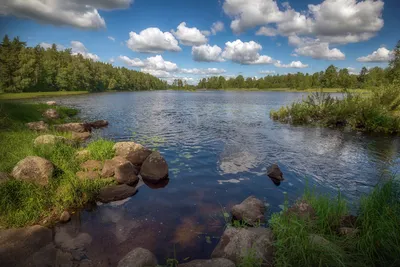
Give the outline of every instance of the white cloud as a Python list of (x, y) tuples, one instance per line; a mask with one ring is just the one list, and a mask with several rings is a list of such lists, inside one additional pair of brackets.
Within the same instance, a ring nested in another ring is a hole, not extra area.
[(202, 45), (207, 43), (208, 41), (205, 35), (198, 29), (194, 27), (192, 28), (186, 27), (186, 24), (187, 23), (183, 22), (178, 25), (177, 30), (178, 31), (171, 31), (180, 42), (181, 44), (191, 46), (197, 46)]
[(375, 63), (384, 62), (388, 62), (391, 58), (393, 54), (393, 52), (389, 50), (384, 47), (381, 47), (369, 55), (357, 58), (357, 61), (362, 62), (368, 62)]
[(300, 61), (293, 61), (289, 64), (283, 64), (279, 61), (278, 61), (274, 64), (276, 67), (283, 68), (306, 68), (309, 66), (306, 64), (304, 64)]
[(266, 27), (264, 26), (260, 28), (256, 33), (256, 35), (259, 35), (270, 36), (270, 37), (278, 35), (277, 34), (277, 30), (273, 28), (269, 27)]
[(3, 0), (0, 6), (0, 14), (5, 15), (12, 15), (24, 18), (32, 19), (45, 24), (62, 25), (66, 25), (86, 29), (94, 29), (105, 28), (106, 24), (104, 18), (101, 17), (98, 10), (108, 10), (128, 8), (133, 1), (133, 0), (67, 0), (50, 0), (46, 1), (40, 0)]
[(307, 56), (311, 57), (315, 59), (338, 60), (345, 60), (345, 54), (341, 52), (338, 48), (330, 48), (328, 42), (322, 42), (318, 39), (306, 38), (301, 38), (295, 35), (291, 35), (293, 36), (289, 36), (289, 44), (299, 47), (295, 49), (295, 55)]
[(174, 63), (169, 61), (164, 60), (162, 56), (161, 55), (157, 55), (153, 57), (148, 57), (147, 59), (143, 60), (142, 60), (138, 58), (130, 59), (129, 57), (120, 55), (122, 56), (119, 56), (119, 60), (123, 62), (127, 65), (131, 67), (142, 67), (142, 68), (147, 70), (148, 71), (153, 70), (170, 72), (174, 72), (178, 70), (178, 66)]
[(115, 61), (114, 57), (113, 56), (112, 58), (109, 59), (109, 61), (112, 65)]
[(218, 22), (215, 22), (212, 24), (211, 31), (213, 35), (216, 35), (218, 31), (219, 32), (220, 32), (224, 30), (224, 23), (220, 21), (216, 21)]
[(99, 56), (95, 54), (89, 53), (87, 49), (84, 45), (84, 44), (78, 41), (71, 41), (71, 49), (72, 55), (76, 55), (81, 54), (84, 58), (91, 59), (94, 61), (99, 61), (100, 59), (100, 57)]
[(160, 53), (166, 51), (178, 52), (182, 49), (178, 46), (178, 42), (172, 34), (168, 32), (163, 32), (157, 28), (147, 28), (138, 34), (134, 32), (129, 33), (130, 38), (126, 43), (128, 48), (132, 50), (137, 52), (154, 53)]
[(260, 74), (264, 74), (269, 75), (276, 74), (276, 72), (272, 70), (263, 70), (259, 71)]
[(208, 44), (205, 45), (197, 46), (192, 47), (192, 55), (194, 60), (200, 62), (220, 62), (224, 61), (222, 57), (221, 56), (222, 49), (218, 46), (216, 45), (212, 46)]
[(159, 70), (143, 68), (142, 70), (141, 68), (141, 72), (147, 73), (154, 76), (158, 78), (167, 78), (172, 76), (172, 74), (164, 70)]
[(131, 67), (144, 67), (145, 65), (145, 63), (141, 60), (138, 58), (130, 59), (129, 57), (120, 55), (118, 58), (119, 60), (123, 62), (127, 65)]
[(226, 72), (226, 70), (222, 69), (215, 68), (211, 68), (203, 69), (194, 68), (192, 69), (181, 69), (180, 72), (183, 73), (187, 74), (202, 75), (206, 75), (215, 74), (213, 75), (221, 74)]
[(347, 67), (347, 69), (349, 72), (349, 74), (354, 75), (358, 75), (358, 74), (355, 68), (351, 67)]
[[(45, 49), (47, 49), (51, 48), (53, 44), (44, 42), (42, 42), (38, 45), (41, 47)], [(58, 44), (56, 44), (57, 51), (58, 50), (60, 51), (65, 49), (66, 48), (62, 45)]]
[(108, 36), (107, 38), (112, 41), (115, 42), (115, 38), (111, 36)]
[(223, 58), (231, 60), (236, 63), (248, 65), (246, 64), (271, 64), (275, 62), (271, 57), (259, 54), (259, 51), (261, 51), (262, 47), (261, 45), (253, 41), (247, 42), (243, 42), (239, 39), (233, 42), (227, 42), (224, 50), (222, 54)]

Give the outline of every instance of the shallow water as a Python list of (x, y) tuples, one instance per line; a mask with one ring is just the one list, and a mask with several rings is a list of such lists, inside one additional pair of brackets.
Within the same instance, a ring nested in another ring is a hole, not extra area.
[[(71, 237), (86, 232), (92, 237), (91, 245), (86, 247), (86, 256), (100, 266), (114, 266), (127, 253), (135, 247), (141, 246), (154, 252), (160, 263), (165, 263), (166, 257), (172, 257), (175, 249), (179, 261), (209, 257), (224, 229), (223, 207), (229, 212), (231, 206), (242, 201), (250, 195), (254, 195), (268, 203), (270, 213), (280, 211), (285, 191), (291, 202), (301, 195), (307, 182), (317, 187), (319, 191), (335, 195), (339, 189), (349, 202), (356, 202), (361, 195), (369, 192), (374, 185), (387, 176), (388, 171), (397, 171), (399, 160), (399, 137), (375, 137), (357, 133), (323, 128), (291, 126), (270, 120), (269, 111), (305, 96), (300, 93), (274, 92), (235, 92), (209, 91), (199, 92), (157, 91), (148, 92), (106, 93), (55, 98), (60, 104), (76, 107), (81, 110), (80, 117), (86, 120), (107, 119), (110, 123), (108, 128), (96, 131), (95, 135), (118, 141), (131, 140), (159, 150), (167, 160), (170, 170), (170, 181), (164, 188), (152, 189), (145, 185), (140, 186), (138, 195), (124, 201), (98, 206), (92, 211), (84, 211), (76, 215), (70, 223), (57, 227), (57, 231), (67, 232)], [(279, 164), (286, 179), (280, 186), (275, 186), (265, 173), (268, 165), (275, 162)]]

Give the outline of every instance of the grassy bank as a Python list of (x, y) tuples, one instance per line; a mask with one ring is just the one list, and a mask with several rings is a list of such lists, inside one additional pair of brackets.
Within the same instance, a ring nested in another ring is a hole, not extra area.
[(393, 134), (400, 132), (400, 88), (393, 85), (372, 90), (367, 94), (354, 93), (349, 91), (346, 92), (343, 99), (338, 99), (331, 97), (327, 92), (319, 92), (310, 94), (307, 98), (299, 102), (295, 102), (288, 106), (282, 107), (276, 111), (272, 110), (270, 114), (271, 118), (278, 121), (297, 125), (302, 124), (320, 125), (330, 127), (343, 127), (348, 126), (355, 130), (369, 132), (373, 132)]
[[(320, 92), (320, 91), (328, 93), (339, 93), (343, 92), (343, 88), (311, 88), (300, 90), (293, 89), (287, 88), (268, 88), (264, 89), (254, 88), (226, 88), (222, 89), (217, 89), (215, 90), (232, 91), (266, 91), (287, 92), (297, 92), (301, 93), (308, 92)], [(347, 91), (355, 93), (364, 93), (369, 92), (369, 90), (363, 89), (348, 89)], [(212, 89), (204, 89), (207, 90), (214, 90)]]
[[(310, 204), (312, 210), (304, 216), (299, 216), (286, 205), (283, 212), (279, 214), (273, 214), (270, 221), (270, 225), (276, 238), (275, 247), (275, 266), (400, 266), (400, 190), (398, 182), (391, 181), (385, 184), (376, 187), (370, 195), (362, 197), (358, 216), (346, 221), (348, 210), (346, 202), (339, 196), (334, 199), (319, 195), (309, 190), (305, 192), (302, 200)], [(357, 233), (345, 235), (339, 233), (338, 229), (344, 226), (357, 229)]]
[[(80, 162), (74, 155), (81, 148), (61, 143), (50, 147), (34, 147), (33, 140), (41, 134), (27, 129), (24, 124), (28, 122), (41, 120), (43, 111), (50, 107), (43, 104), (28, 104), (0, 102), (0, 172), (10, 173), (18, 161), (28, 156), (38, 156), (48, 159), (55, 165), (56, 173), (49, 185), (45, 187), (22, 181), (12, 179), (0, 184), (0, 225), (5, 227), (22, 226), (41, 222), (45, 219), (49, 222), (58, 217), (63, 210), (73, 210), (79, 208), (92, 199), (104, 185), (112, 183), (110, 179), (88, 180), (79, 180), (75, 174), (79, 169)], [(88, 149), (96, 160), (103, 160), (113, 154), (111, 141), (99, 140), (91, 143)], [(48, 121), (49, 125), (65, 122), (78, 120), (72, 116), (77, 115), (77, 110), (63, 107), (55, 107), (60, 115), (60, 119), (56, 121)], [(53, 134), (68, 137), (68, 134), (56, 132), (51, 129), (48, 134)]]
[(55, 92), (34, 92), (14, 93), (0, 93), (0, 100), (6, 100), (27, 99), (32, 98), (49, 97), (65, 96), (72, 95), (77, 95), (90, 93), (87, 91), (57, 91)]

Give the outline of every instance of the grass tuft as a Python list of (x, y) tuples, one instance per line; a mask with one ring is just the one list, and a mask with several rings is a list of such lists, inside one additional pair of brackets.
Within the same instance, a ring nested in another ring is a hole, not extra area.
[(91, 142), (87, 147), (87, 151), (88, 149), (90, 153), (90, 157), (95, 160), (97, 160), (104, 161), (104, 160), (113, 158), (115, 154), (113, 147), (115, 143), (111, 141), (103, 139), (99, 139), (93, 142)]

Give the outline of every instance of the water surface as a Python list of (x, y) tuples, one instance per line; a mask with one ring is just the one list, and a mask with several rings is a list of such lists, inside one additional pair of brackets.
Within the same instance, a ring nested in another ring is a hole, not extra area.
[[(93, 239), (90, 246), (86, 248), (86, 255), (99, 266), (115, 266), (119, 259), (135, 247), (141, 246), (154, 252), (160, 263), (165, 263), (165, 257), (172, 257), (175, 249), (179, 261), (209, 257), (224, 229), (223, 209), (229, 210), (231, 206), (253, 195), (265, 201), (269, 207), (269, 212), (281, 211), (285, 191), (291, 202), (301, 195), (307, 182), (327, 194), (335, 194), (339, 189), (349, 202), (356, 202), (362, 194), (368, 193), (375, 184), (384, 178), (388, 171), (396, 171), (399, 154), (399, 139), (394, 137), (374, 137), (358, 133), (324, 128), (292, 126), (270, 120), (269, 111), (302, 98), (303, 94), (282, 92), (240, 92), (206, 91), (200, 92), (156, 91), (150, 92), (106, 93), (55, 98), (61, 104), (75, 107), (81, 110), (80, 117), (86, 120), (106, 119), (111, 123), (108, 128), (97, 131), (94, 135), (118, 141), (132, 140), (159, 150), (168, 162), (170, 170), (170, 181), (164, 188), (152, 189), (145, 185), (140, 186), (138, 195), (124, 201), (99, 206), (93, 211), (84, 211), (74, 217), (73, 221), (57, 230), (67, 232), (72, 236), (82, 233), (89, 233)], [(277, 162), (287, 179), (277, 187), (265, 174), (267, 166)]]

